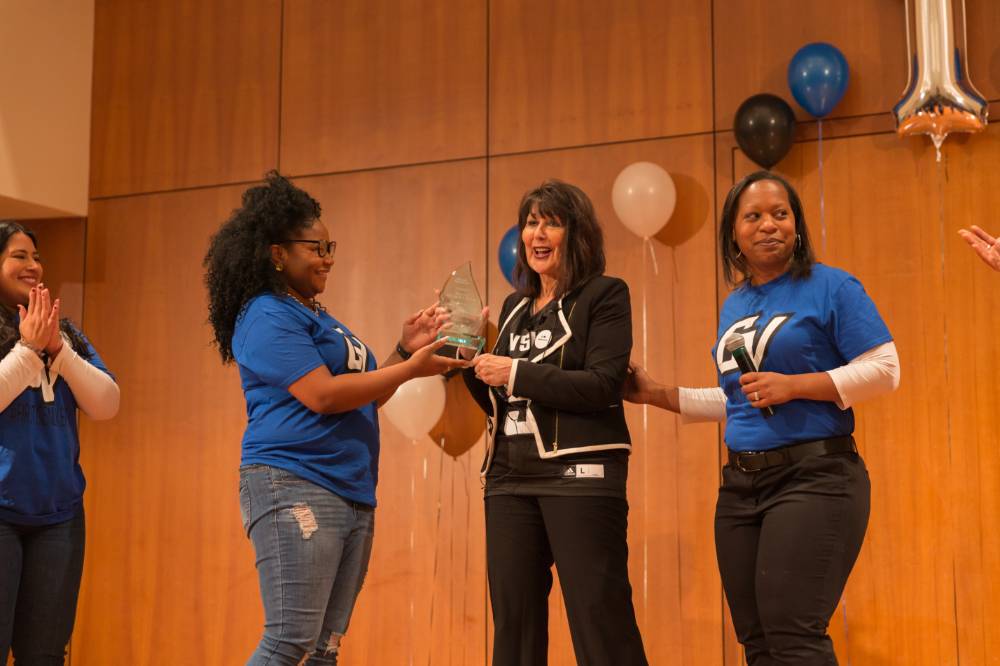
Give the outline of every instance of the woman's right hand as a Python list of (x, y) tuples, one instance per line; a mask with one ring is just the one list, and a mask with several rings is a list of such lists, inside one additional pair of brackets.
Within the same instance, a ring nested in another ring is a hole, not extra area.
[(994, 237), (976, 225), (971, 225), (969, 229), (961, 229), (958, 233), (974, 250), (978, 254), (982, 261), (995, 270), (1000, 272), (1000, 239)]
[(40, 350), (44, 349), (51, 339), (53, 332), (58, 326), (58, 310), (53, 309), (48, 289), (40, 284), (29, 291), (29, 300), (27, 308), (18, 303), (18, 311), (20, 319), (19, 330), (22, 340), (33, 349)]
[(651, 395), (655, 383), (643, 367), (636, 364), (630, 360), (628, 373), (623, 388), (623, 399), (629, 402), (640, 404), (649, 404), (651, 401)]
[(468, 364), (467, 360), (455, 359), (437, 355), (435, 352), (447, 344), (448, 340), (444, 337), (422, 347), (413, 353), (410, 359), (405, 362), (411, 369), (412, 378), (418, 377), (431, 376), (444, 373), (454, 369), (465, 368)]

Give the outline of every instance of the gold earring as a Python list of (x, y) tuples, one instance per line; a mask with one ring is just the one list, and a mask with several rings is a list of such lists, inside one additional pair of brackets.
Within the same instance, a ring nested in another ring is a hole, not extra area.
[(276, 271), (281, 272), (283, 271), (283, 265), (277, 264), (274, 265)]

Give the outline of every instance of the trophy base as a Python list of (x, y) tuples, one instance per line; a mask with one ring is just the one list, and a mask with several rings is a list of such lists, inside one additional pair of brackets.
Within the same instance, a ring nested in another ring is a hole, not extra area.
[(485, 337), (470, 335), (459, 335), (451, 334), (449, 335), (440, 335), (439, 339), (443, 337), (447, 339), (447, 343), (435, 352), (437, 354), (448, 358), (470, 360), (483, 349), (485, 342)]

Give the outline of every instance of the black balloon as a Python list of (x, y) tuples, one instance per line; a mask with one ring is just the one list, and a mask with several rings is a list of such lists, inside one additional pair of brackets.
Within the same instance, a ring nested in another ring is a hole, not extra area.
[(780, 161), (791, 149), (795, 122), (793, 110), (784, 100), (772, 94), (759, 94), (750, 97), (742, 103), (736, 113), (734, 121), (734, 131), (738, 144), (745, 154), (757, 164), (767, 169)]

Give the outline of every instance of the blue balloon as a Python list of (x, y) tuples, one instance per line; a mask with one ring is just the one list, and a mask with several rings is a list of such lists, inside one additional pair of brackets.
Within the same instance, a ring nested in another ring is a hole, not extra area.
[(829, 114), (840, 100), (847, 88), (849, 76), (847, 62), (840, 50), (828, 43), (818, 42), (805, 45), (791, 58), (788, 70), (788, 85), (797, 103), (814, 117), (821, 118)]
[(500, 241), (498, 249), (498, 259), (501, 270), (506, 279), (511, 285), (516, 287), (513, 277), (513, 270), (517, 261), (518, 249), (520, 242), (520, 233), (517, 225), (513, 225), (504, 235)]

